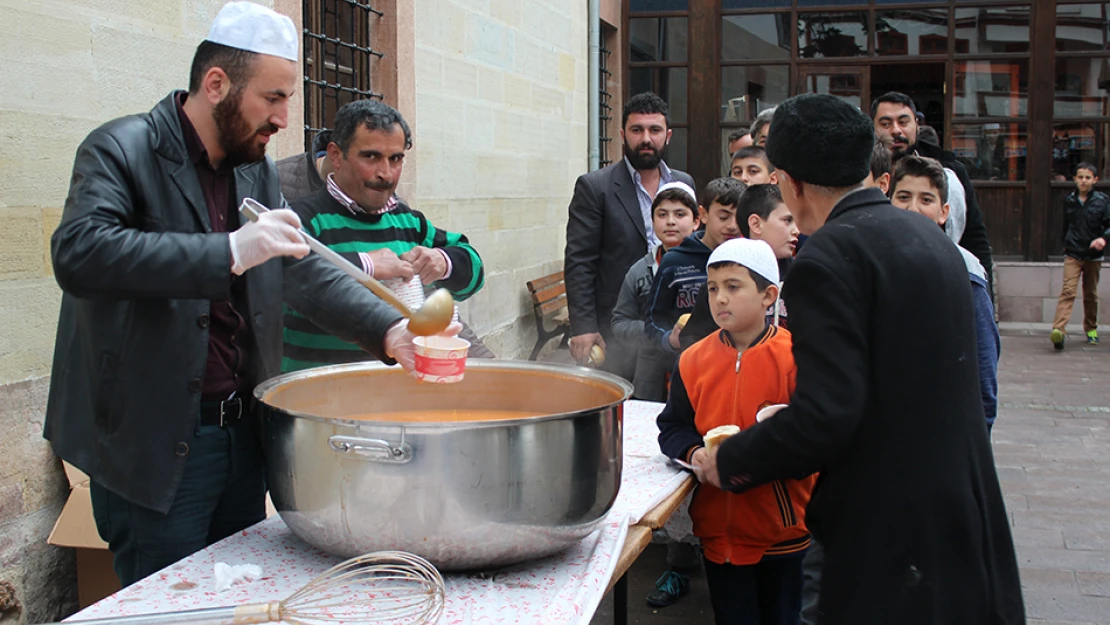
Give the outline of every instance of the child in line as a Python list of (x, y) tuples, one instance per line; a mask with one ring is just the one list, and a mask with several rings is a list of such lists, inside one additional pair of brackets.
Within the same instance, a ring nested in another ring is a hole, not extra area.
[(673, 182), (660, 186), (652, 203), (653, 231), (662, 244), (635, 263), (626, 274), (612, 315), (612, 329), (615, 336), (629, 351), (637, 353), (633, 398), (642, 400), (661, 402), (666, 400), (666, 376), (673, 367), (674, 359), (672, 352), (660, 350), (657, 344), (649, 341), (645, 333), (646, 315), (653, 281), (665, 252), (676, 247), (696, 231), (699, 224), (698, 204), (693, 190), (683, 182)]
[(1097, 171), (1094, 165), (1084, 162), (1077, 166), (1074, 178), (1077, 189), (1064, 199), (1064, 232), (1063, 237), (1065, 252), (1063, 287), (1059, 298), (1050, 338), (1056, 350), (1064, 349), (1066, 338), (1066, 326), (1071, 317), (1080, 277), (1083, 283), (1083, 326), (1088, 344), (1097, 345), (1099, 341), (1097, 332), (1098, 310), (1098, 284), (1104, 248), (1110, 236), (1110, 197), (1092, 188), (1098, 180)]
[(889, 191), (890, 181), (893, 168), (893, 154), (880, 137), (876, 139), (870, 162), (870, 171), (869, 176), (865, 183), (866, 186), (880, 189), (886, 195)]
[[(895, 167), (890, 190), (891, 203), (896, 207), (916, 212), (930, 219), (943, 229), (949, 213), (947, 178), (942, 165), (934, 159), (912, 155), (901, 158)], [(975, 256), (965, 249), (957, 245), (967, 267), (972, 289), (975, 316), (981, 399), (988, 429), (992, 428), (997, 412), (997, 366), (1000, 349), (1000, 343), (994, 313), (984, 269)]]
[[(633, 265), (626, 274), (612, 315), (612, 328), (614, 335), (628, 351), (637, 353), (633, 397), (640, 400), (664, 402), (667, 395), (667, 378), (674, 365), (674, 354), (660, 349), (656, 343), (649, 343), (644, 329), (648, 302), (654, 277), (665, 252), (681, 244), (684, 239), (694, 233), (699, 224), (698, 204), (693, 189), (681, 182), (672, 182), (661, 186), (656, 193), (652, 206), (653, 231), (662, 244)], [(660, 530), (660, 534), (667, 546), (666, 569), (646, 598), (647, 605), (658, 609), (672, 605), (689, 592), (690, 582), (687, 573), (697, 568), (699, 561), (696, 545)]]
[(741, 196), (746, 188), (744, 184), (731, 178), (717, 178), (707, 184), (700, 197), (699, 214), (705, 230), (687, 237), (681, 244), (665, 254), (653, 282), (649, 312), (649, 321), (645, 326), (645, 332), (650, 342), (669, 352), (678, 352), (682, 346), (678, 338), (682, 328), (679, 317), (692, 311), (698, 295), (706, 280), (706, 267), (709, 254), (723, 242), (740, 235), (735, 216)]
[(775, 482), (739, 494), (723, 491), (705, 482), (702, 468), (708, 457), (702, 438), (711, 428), (729, 424), (745, 429), (754, 425), (756, 413), (765, 406), (788, 403), (795, 386), (796, 373), (789, 331), (766, 323), (766, 311), (778, 299), (778, 262), (768, 243), (737, 238), (721, 244), (709, 257), (707, 287), (712, 315), (721, 329), (683, 352), (673, 374), (667, 404), (657, 419), (660, 447), (665, 455), (691, 463), (701, 483), (694, 494), (690, 509), (695, 533), (702, 541), (710, 598), (717, 625), (796, 624), (799, 618), (802, 582), (801, 563), (810, 540), (803, 515), (813, 486), (813, 477)]
[(731, 177), (739, 180), (749, 186), (760, 184), (777, 184), (778, 177), (774, 167), (768, 159), (764, 148), (759, 146), (748, 146), (737, 151), (732, 158), (730, 173)]
[[(737, 225), (744, 237), (764, 241), (770, 245), (778, 262), (780, 276), (784, 281), (792, 261), (799, 236), (799, 231), (777, 185), (773, 184), (758, 184), (748, 188), (741, 198), (737, 215)], [(685, 349), (718, 329), (711, 313), (707, 296), (704, 291), (699, 295), (690, 318), (680, 334), (680, 344)], [(770, 323), (786, 327), (786, 307), (780, 300), (768, 314)]]

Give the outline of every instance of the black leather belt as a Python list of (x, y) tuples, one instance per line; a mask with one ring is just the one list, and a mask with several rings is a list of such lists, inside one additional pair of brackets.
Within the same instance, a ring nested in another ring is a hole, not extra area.
[(225, 427), (235, 424), (245, 416), (245, 407), (242, 398), (236, 398), (220, 401), (201, 401), (200, 414), (201, 425), (213, 425), (221, 427)]

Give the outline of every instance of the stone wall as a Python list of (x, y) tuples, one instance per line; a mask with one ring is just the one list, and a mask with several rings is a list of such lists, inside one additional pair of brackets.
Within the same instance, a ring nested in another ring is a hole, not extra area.
[[(49, 546), (44, 543), (68, 493), (66, 477), (41, 434), (60, 296), (50, 265), (49, 239), (60, 218), (75, 150), (89, 131), (111, 118), (147, 110), (173, 89), (186, 87), (192, 54), (225, 0), (43, 0), (35, 2), (0, 1), (0, 153), (0, 220), (6, 231), (0, 239), (0, 317), (7, 321), (0, 325), (0, 489), (0, 581), (12, 584), (23, 609), (0, 615), (4, 623), (49, 622), (67, 615), (76, 607), (73, 551)], [(277, 134), (270, 150), (278, 155), (302, 151), (302, 132), (289, 131)], [(279, 0), (263, 3), (299, 18), (300, 1)], [(296, 129), (304, 113), (298, 99), (290, 112)]]
[(415, 0), (416, 105), (414, 150), (410, 157), (418, 170), (414, 205), (438, 225), (466, 234), (487, 263), (485, 288), (460, 307), (463, 315), (500, 357), (526, 357), (536, 336), (525, 282), (562, 268), (567, 207), (576, 177), (587, 170), (587, 3), (573, 0)]
[[(1052, 323), (1063, 282), (1063, 262), (995, 262), (995, 284), (998, 318), (1003, 322)], [(1082, 329), (1082, 283), (1077, 289), (1077, 297), (1068, 329), (1070, 333), (1080, 333)], [(1103, 280), (1099, 292), (1101, 316), (1105, 320), (1110, 309), (1110, 289), (1107, 281)], [(1110, 270), (1110, 264), (1104, 263), (1101, 275), (1106, 276)]]

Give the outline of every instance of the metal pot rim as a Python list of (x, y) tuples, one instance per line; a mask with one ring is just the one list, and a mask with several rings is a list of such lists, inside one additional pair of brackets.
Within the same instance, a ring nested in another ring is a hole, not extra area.
[(267, 394), (285, 384), (334, 374), (368, 370), (395, 370), (399, 372), (399, 368), (376, 361), (324, 366), (287, 373), (268, 379), (255, 387), (253, 395), (258, 402), (291, 417), (326, 423), (401, 427), (407, 430), (419, 430), (468, 429), (484, 427), (500, 427), (568, 418), (619, 406), (631, 397), (634, 389), (631, 383), (616, 375), (585, 367), (551, 363), (537, 363), (529, 361), (505, 360), (467, 359), (466, 369), (495, 369), (553, 373), (575, 378), (607, 383), (621, 390), (621, 399), (597, 406), (586, 407), (579, 411), (541, 415), (517, 419), (459, 421), (455, 423), (361, 420), (325, 417), (272, 406), (263, 399)]

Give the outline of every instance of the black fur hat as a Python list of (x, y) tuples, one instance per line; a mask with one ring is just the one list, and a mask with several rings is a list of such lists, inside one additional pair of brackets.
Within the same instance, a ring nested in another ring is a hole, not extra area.
[(855, 185), (868, 177), (874, 142), (873, 121), (857, 108), (834, 96), (819, 94), (806, 94), (790, 98), (778, 106), (772, 120), (766, 146), (766, 155), (775, 168), (784, 170), (793, 178), (799, 181), (827, 187), (846, 187)]

